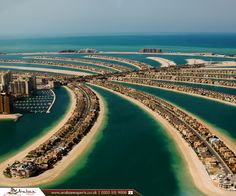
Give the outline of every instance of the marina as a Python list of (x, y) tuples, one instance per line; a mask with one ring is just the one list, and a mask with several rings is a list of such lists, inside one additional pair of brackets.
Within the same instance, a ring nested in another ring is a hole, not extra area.
[(47, 90), (38, 90), (35, 95), (28, 97), (24, 97), (19, 99), (14, 103), (14, 107), (16, 110), (17, 111), (21, 112), (40, 113), (50, 113), (50, 111), (54, 104), (56, 99), (56, 96), (53, 90), (51, 89)]

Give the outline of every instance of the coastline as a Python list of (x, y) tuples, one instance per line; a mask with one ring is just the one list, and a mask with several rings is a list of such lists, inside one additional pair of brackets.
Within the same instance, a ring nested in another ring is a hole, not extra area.
[[(73, 175), (75, 171), (78, 171), (83, 168), (87, 161), (87, 157), (92, 151), (95, 147), (95, 146), (98, 140), (99, 141), (102, 136), (102, 130), (106, 124), (106, 118), (107, 108), (106, 103), (102, 97), (97, 91), (92, 88), (89, 87), (91, 86), (85, 85), (87, 86), (98, 96), (100, 105), (100, 111), (99, 116), (101, 116), (102, 117), (101, 122), (99, 118), (94, 125), (91, 130), (87, 135), (86, 137), (90, 134), (91, 134), (91, 139), (88, 139), (88, 144), (86, 141), (87, 144), (84, 149), (78, 149), (74, 151), (76, 157), (74, 159), (70, 165), (72, 166), (70, 167), (66, 167), (60, 174), (58, 180), (56, 179), (47, 183), (48, 184), (43, 184), (43, 188), (50, 188), (54, 186), (55, 185), (60, 184), (67, 180), (68, 179)], [(61, 179), (60, 176), (64, 176)], [(76, 169), (74, 168), (75, 166), (76, 164)], [(96, 127), (95, 129), (95, 125), (96, 123)], [(84, 140), (80, 141), (83, 142), (83, 141)], [(82, 138), (85, 139), (86, 139), (86, 138)]]
[(170, 91), (174, 92), (188, 95), (202, 98), (207, 99), (209, 100), (218, 102), (229, 105), (236, 107), (236, 104), (229, 102), (228, 102), (221, 100), (217, 99), (204, 96), (196, 94), (185, 92), (178, 91), (176, 90), (170, 89), (159, 87), (148, 85), (144, 84), (140, 84), (128, 82), (123, 81), (109, 80), (113, 82), (123, 83), (136, 85), (149, 87), (154, 88), (160, 89), (168, 91)]
[[(72, 151), (59, 162), (53, 169), (49, 170), (38, 176), (26, 179), (13, 179), (7, 178), (0, 172), (0, 186), (33, 186), (40, 185), (51, 182), (57, 178), (75, 159), (77, 159), (93, 140), (93, 139), (97, 132), (100, 128), (102, 124), (105, 110), (104, 104), (103, 100), (99, 94), (95, 92), (99, 99), (100, 107), (100, 113), (97, 120), (93, 126), (91, 130), (83, 140), (77, 145), (75, 147)], [(72, 102), (69, 111), (65, 117), (60, 123), (41, 138), (25, 149), (16, 155), (6, 160), (0, 164), (0, 171), (3, 171), (9, 163), (13, 162), (17, 159), (22, 159), (28, 152), (36, 147), (46, 140), (56, 132), (59, 128), (65, 124), (70, 117), (76, 107), (76, 102), (74, 97), (74, 93), (70, 90), (69, 91)]]
[[(196, 115), (190, 112), (189, 112), (183, 108), (177, 105), (176, 104), (169, 101), (170, 103), (178, 108), (179, 108), (191, 116), (193, 116), (199, 120), (202, 124), (207, 125), (205, 126), (215, 134), (221, 138), (222, 138), (222, 140), (226, 142), (226, 143), (231, 149), (232, 150), (233, 150), (235, 154), (236, 152), (236, 145), (235, 141), (231, 138), (230, 137), (229, 135), (222, 133), (215, 128), (215, 127), (204, 121), (205, 120)], [(135, 84), (133, 85), (145, 86), (153, 88), (157, 88), (157, 87), (145, 85)], [(134, 83), (123, 82), (128, 84), (132, 84)], [(194, 96), (194, 95), (189, 94), (189, 95)], [(162, 90), (167, 90), (165, 89), (164, 89)], [(225, 102), (224, 104), (226, 104)]]
[(218, 65), (220, 67), (236, 66), (236, 61), (214, 61), (216, 62), (212, 61), (214, 62), (207, 61), (200, 59), (186, 59), (188, 65), (202, 64), (206, 64), (208, 68), (209, 67), (216, 67), (217, 69)]
[(220, 62), (216, 62), (213, 64), (208, 66), (216, 67), (221, 66), (222, 67), (226, 66), (224, 67), (236, 66), (236, 61), (224, 61)]
[(2, 68), (9, 69), (25, 70), (30, 71), (37, 71), (44, 72), (57, 73), (69, 75), (73, 75), (82, 76), (91, 75), (91, 74), (83, 72), (75, 71), (66, 70), (54, 69), (44, 68), (36, 67), (32, 67), (16, 66), (2, 66), (1, 64), (0, 69)]
[(176, 129), (175, 129), (165, 120), (159, 115), (138, 101), (125, 95), (116, 92), (107, 88), (91, 84), (92, 85), (93, 85), (111, 92), (131, 102), (141, 108), (149, 114), (159, 123), (163, 126), (172, 140), (174, 140), (178, 150), (186, 165), (188, 170), (188, 173), (191, 175), (192, 179), (191, 179), (197, 188), (204, 193), (208, 195), (217, 196), (233, 196), (235, 192), (225, 191), (215, 186), (211, 180), (209, 175), (207, 174), (206, 170), (201, 162), (190, 146), (189, 146), (181, 136)]
[[(70, 117), (74, 110), (76, 106), (76, 102), (74, 101), (75, 97), (74, 93), (67, 87), (65, 87), (69, 93), (71, 101), (70, 107), (67, 113), (61, 121), (54, 127), (50, 130), (44, 135), (37, 140), (35, 141), (20, 152), (19, 152), (15, 155), (0, 163), (0, 171), (2, 171), (6, 168), (7, 164), (8, 164), (15, 161), (15, 160), (19, 160), (23, 159), (28, 152), (36, 148), (37, 147), (46, 140), (50, 138), (58, 129), (65, 124)], [(11, 183), (11, 179), (13, 181), (12, 179), (8, 178), (5, 177), (2, 172), (0, 172), (0, 185), (7, 186), (15, 185), (13, 184), (15, 183)], [(16, 178), (16, 181), (19, 181), (19, 179), (17, 180)], [(9, 185), (7, 184), (8, 182), (9, 184)], [(20, 187), (20, 184), (19, 185)]]
[(202, 64), (209, 64), (210, 62), (200, 59), (186, 59), (188, 65)]
[(236, 70), (236, 67), (229, 67), (231, 68), (227, 67), (222, 66), (224, 67), (222, 67), (218, 66), (220, 67), (214, 66), (206, 66), (208, 67), (203, 67), (199, 69), (208, 70), (234, 70), (232, 71)]

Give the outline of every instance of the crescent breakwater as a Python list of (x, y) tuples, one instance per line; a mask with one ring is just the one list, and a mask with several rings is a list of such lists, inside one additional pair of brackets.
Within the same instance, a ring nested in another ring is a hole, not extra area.
[(208, 175), (212, 182), (216, 187), (212, 192), (219, 193), (219, 187), (224, 190), (225, 190), (224, 194), (229, 195), (234, 194), (230, 190), (235, 190), (235, 177), (236, 171), (235, 167), (236, 161), (236, 157), (234, 151), (228, 148), (226, 144), (218, 137), (211, 132), (206, 126), (190, 115), (186, 113), (177, 107), (161, 99), (144, 92), (140, 91), (130, 88), (125, 87), (121, 85), (103, 80), (92, 80), (91, 83), (111, 90), (115, 92), (120, 93), (125, 96), (127, 96), (141, 103), (159, 115), (173, 127), (175, 131), (179, 133), (184, 140), (189, 144), (203, 165)]
[(175, 62), (164, 58), (156, 57), (147, 57), (147, 59), (149, 59), (159, 62), (161, 65), (161, 67), (165, 67), (176, 66), (176, 63)]
[(89, 88), (81, 84), (69, 83), (68, 86), (74, 93), (75, 98), (74, 103), (75, 107), (69, 118), (65, 124), (45, 141), (35, 148), (31, 150), (25, 155), (18, 156), (19, 160), (17, 160), (12, 163), (6, 161), (0, 165), (2, 170), (4, 166), (6, 167), (3, 172), (0, 176), (1, 180), (1, 184), (10, 185), (15, 183), (19, 185), (30, 185), (41, 184), (41, 182), (47, 180), (49, 174), (55, 170), (56, 171), (65, 158), (70, 155), (70, 151), (71, 151), (86, 138), (90, 131), (96, 124), (97, 119), (102, 117), (99, 117), (100, 109), (100, 103), (99, 99), (96, 94)]

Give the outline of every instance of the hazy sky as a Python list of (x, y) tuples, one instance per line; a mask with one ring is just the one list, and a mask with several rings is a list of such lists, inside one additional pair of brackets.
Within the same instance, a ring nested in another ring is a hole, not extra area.
[(73, 35), (80, 34), (92, 34), (131, 33), (147, 33), (170, 32), (236, 32), (236, 27), (235, 23), (236, 15), (236, 0), (0, 0), (0, 36), (23, 35), (64, 35), (69, 34)]

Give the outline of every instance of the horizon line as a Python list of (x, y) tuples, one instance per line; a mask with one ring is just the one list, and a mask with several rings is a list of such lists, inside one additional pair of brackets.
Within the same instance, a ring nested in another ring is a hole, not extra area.
[(26, 35), (20, 34), (22, 35), (0, 35), (0, 39), (27, 39), (54, 38), (76, 37), (96, 37), (115, 36), (147, 36), (170, 35), (195, 35), (199, 34), (197, 35), (203, 34), (201, 35), (208, 34), (216, 34), (214, 35), (221, 34), (236, 34), (236, 32), (152, 32), (148, 33), (147, 32), (143, 33), (77, 33), (59, 34), (49, 34), (41, 35), (43, 34), (37, 35)]

